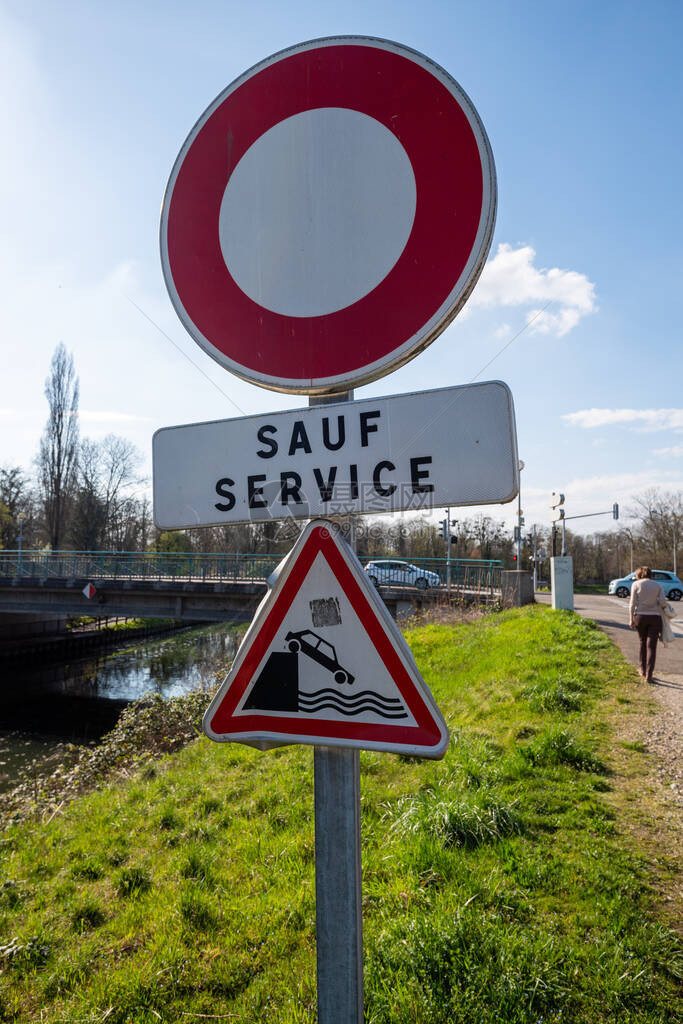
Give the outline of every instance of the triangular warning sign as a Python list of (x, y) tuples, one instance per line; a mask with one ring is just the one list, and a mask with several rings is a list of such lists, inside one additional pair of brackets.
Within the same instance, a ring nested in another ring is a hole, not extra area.
[(442, 758), (448, 744), (448, 730), (402, 636), (358, 560), (334, 524), (323, 520), (312, 520), (279, 568), (271, 590), (265, 597), (239, 649), (230, 672), (204, 716), (204, 731), (212, 740), (241, 742), (263, 749), (295, 742), (399, 752), (433, 758)]

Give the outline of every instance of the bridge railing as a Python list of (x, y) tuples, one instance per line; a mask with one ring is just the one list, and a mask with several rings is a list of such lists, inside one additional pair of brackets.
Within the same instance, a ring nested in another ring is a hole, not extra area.
[(230, 553), (213, 554), (138, 552), (16, 552), (2, 551), (0, 555), (0, 576), (49, 579), (78, 578), (82, 579), (147, 580), (195, 582), (264, 581), (282, 559), (281, 555)]
[[(51, 552), (25, 550), (20, 551), (0, 551), (0, 578), (23, 579), (67, 579), (184, 582), (264, 582), (282, 559), (281, 554), (231, 553), (101, 552), (57, 551)], [(360, 561), (365, 565), (371, 562), (393, 565), (377, 582), (392, 586), (413, 586), (422, 572), (431, 586), (436, 586), (435, 577), (439, 579), (439, 587), (445, 587), (449, 580), (452, 593), (472, 591), (491, 594), (500, 587), (500, 575), (503, 565), (499, 560), (452, 559), (449, 572), (446, 559), (432, 558), (401, 559), (388, 556), (363, 556)]]

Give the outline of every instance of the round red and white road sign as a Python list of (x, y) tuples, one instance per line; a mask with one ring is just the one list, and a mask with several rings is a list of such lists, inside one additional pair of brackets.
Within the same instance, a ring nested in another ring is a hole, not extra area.
[(219, 363), (241, 377), (273, 390), (312, 394), (345, 391), (395, 370), (435, 339), (458, 312), (477, 281), (490, 247), (496, 208), (495, 168), (488, 139), (473, 105), (457, 83), (429, 59), (396, 43), (359, 36), (315, 40), (284, 50), (250, 69), (219, 95), (195, 124), (175, 163), (164, 198), (161, 221), (162, 268), (171, 299), (187, 331)]

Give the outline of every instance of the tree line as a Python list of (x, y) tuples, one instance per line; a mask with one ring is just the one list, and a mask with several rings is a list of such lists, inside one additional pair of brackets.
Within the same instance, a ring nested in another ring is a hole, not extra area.
[[(45, 385), (48, 415), (31, 474), (17, 466), (0, 466), (0, 548), (30, 550), (224, 552), (286, 553), (298, 535), (302, 525), (293, 520), (176, 531), (158, 531), (153, 523), (150, 501), (145, 492), (147, 481), (139, 475), (143, 456), (129, 440), (110, 433), (100, 442), (81, 436), (78, 417), (80, 390), (72, 356), (61, 342), (54, 352)], [(643, 563), (669, 569), (673, 567), (674, 538), (678, 540), (683, 522), (683, 494), (653, 489), (634, 499), (626, 514), (630, 525), (585, 536), (566, 530), (567, 552), (573, 558), (575, 579), (580, 582), (603, 582)], [(499, 559), (508, 568), (532, 569), (535, 531), (538, 576), (547, 578), (553, 546), (552, 529), (545, 525), (532, 527), (525, 535), (520, 566), (516, 564), (516, 544), (505, 524), (484, 513), (455, 520), (450, 534), (451, 558)], [(360, 556), (389, 556), (412, 559), (445, 557), (446, 542), (428, 514), (402, 514), (396, 517), (362, 517), (357, 520), (357, 549)], [(561, 552), (555, 535), (556, 554)]]

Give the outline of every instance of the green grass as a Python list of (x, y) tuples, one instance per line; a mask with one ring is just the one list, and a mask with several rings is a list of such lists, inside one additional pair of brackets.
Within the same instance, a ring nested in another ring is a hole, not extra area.
[[(614, 772), (615, 752), (623, 749), (609, 723), (632, 706), (617, 701), (636, 692), (634, 673), (602, 633), (574, 615), (536, 607), (488, 616), (471, 625), (415, 627), (408, 636), (418, 664), (446, 716), (453, 738), (442, 763), (365, 752), (361, 755), (366, 999), (367, 1024), (605, 1024), (668, 1024), (679, 1019), (675, 987), (681, 975), (680, 946), (657, 917), (647, 856), (628, 839), (613, 789), (628, 783)], [(315, 1022), (315, 912), (311, 748), (295, 747), (260, 753), (235, 745), (213, 745), (203, 739), (160, 759), (156, 769), (74, 801), (48, 823), (13, 824), (0, 838), (0, 1020), (24, 1024), (106, 1020), (108, 1024), (144, 1024), (211, 1019), (298, 1024)], [(628, 749), (631, 767), (646, 757), (635, 744)]]

